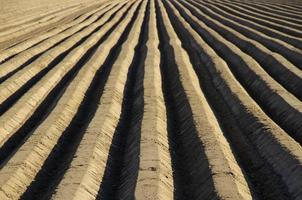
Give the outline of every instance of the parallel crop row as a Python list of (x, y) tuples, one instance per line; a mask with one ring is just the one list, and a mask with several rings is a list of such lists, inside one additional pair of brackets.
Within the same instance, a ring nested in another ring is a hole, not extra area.
[(0, 200), (23, 199), (186, 199), (302, 199), (302, 193), (302, 23), (302, 5), (290, 4), (219, 0), (115, 0), (111, 1), (95, 1), (53, 10), (41, 16), (29, 15), (22, 20), (0, 27)]

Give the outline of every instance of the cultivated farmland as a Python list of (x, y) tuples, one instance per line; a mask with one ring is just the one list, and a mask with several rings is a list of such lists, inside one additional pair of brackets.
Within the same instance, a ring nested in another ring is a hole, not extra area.
[(302, 2), (291, 1), (166, 0), (131, 0), (47, 1), (43, 0), (13, 1), (0, 0), (0, 200), (94, 200), (136, 199), (141, 200), (194, 200), (221, 199), (298, 200), (302, 198)]

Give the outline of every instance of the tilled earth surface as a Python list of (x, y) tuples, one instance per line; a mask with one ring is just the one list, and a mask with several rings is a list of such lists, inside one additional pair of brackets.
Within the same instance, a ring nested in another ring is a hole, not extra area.
[(302, 4), (297, 1), (248, 1), (208, 0), (123, 0), (55, 1), (51, 4), (44, 0), (14, 1), (0, 1), (0, 25), (0, 200), (44, 200), (48, 199), (73, 200), (113, 199), (164, 200), (168, 199), (185, 200), (230, 199), (243, 200), (247, 199), (302, 200)]

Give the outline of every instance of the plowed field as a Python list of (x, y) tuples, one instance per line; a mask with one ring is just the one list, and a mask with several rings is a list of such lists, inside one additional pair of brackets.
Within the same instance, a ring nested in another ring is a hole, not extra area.
[(163, 0), (132, 0), (46, 1), (42, 0), (18, 1), (0, 1), (0, 200), (94, 200), (114, 200), (121, 199), (134, 200), (204, 200), (217, 199), (302, 200), (302, 2), (295, 1)]

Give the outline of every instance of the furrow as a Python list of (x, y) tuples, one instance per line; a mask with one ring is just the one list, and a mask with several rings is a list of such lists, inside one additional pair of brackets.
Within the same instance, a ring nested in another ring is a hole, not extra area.
[(205, 40), (209, 44), (210, 44), (217, 53), (219, 55), (228, 63), (232, 72), (242, 85), (246, 88), (249, 93), (267, 114), (298, 142), (302, 142), (302, 139), (299, 133), (302, 127), (302, 122), (301, 101), (299, 100), (291, 94), (284, 88), (270, 77), (252, 57), (243, 52), (233, 44), (226, 40), (217, 33), (202, 22), (192, 14), (189, 16), (186, 14), (192, 12), (196, 15), (198, 15), (198, 10), (191, 6), (189, 10), (185, 8), (178, 3), (178, 5), (183, 16)]
[(282, 26), (290, 28), (294, 30), (301, 31), (302, 27), (302, 25), (296, 22), (290, 22), (291, 19), (280, 19), (276, 17), (272, 16), (271, 17), (268, 13), (260, 14), (262, 13), (257, 13), (258, 11), (257, 9), (249, 8), (250, 7), (247, 8), (243, 5), (230, 4), (223, 1), (218, 0), (212, 1), (207, 0), (206, 2), (209, 3), (216, 5), (224, 5), (228, 7), (229, 8), (233, 9), (237, 12), (239, 12), (245, 15), (246, 16), (247, 15), (260, 20), (264, 20), (272, 22), (277, 25), (282, 25)]
[(0, 98), (0, 109), (1, 113), (5, 112), (9, 106), (17, 100), (21, 96), (32, 86), (37, 82), (50, 70), (57, 67), (56, 66), (66, 55), (85, 41), (85, 39), (89, 37), (96, 32), (101, 29), (104, 24), (110, 19), (111, 15), (117, 9), (116, 7), (106, 12), (105, 12), (99, 20), (92, 24), (86, 29), (72, 36), (62, 43), (54, 48), (48, 51), (28, 66), (14, 74), (14, 75), (0, 85), (0, 89), (1, 93)]
[(11, 33), (5, 36), (1, 36), (0, 39), (0, 47), (3, 48), (4, 46), (12, 44), (17, 42), (21, 39), (23, 39), (32, 35), (41, 33), (41, 31), (46, 30), (48, 30), (53, 27), (57, 26), (62, 23), (69, 20), (70, 16), (73, 16), (74, 13), (82, 9), (84, 9), (80, 7), (73, 10), (67, 12), (63, 12), (63, 15), (60, 15), (45, 22), (39, 23), (35, 25), (31, 25), (30, 27)]
[[(106, 164), (109, 154), (110, 145), (112, 141), (114, 132), (118, 123), (120, 116), (123, 97), (123, 92), (125, 85), (128, 70), (134, 55), (134, 48), (138, 41), (139, 31), (143, 21), (147, 2), (136, 1), (136, 8), (140, 2), (139, 10), (132, 9), (130, 16), (125, 19), (124, 23), (121, 23), (114, 35), (107, 40), (113, 40), (120, 39), (117, 48), (122, 45), (118, 56), (113, 65), (98, 106), (95, 115), (88, 126), (76, 152), (75, 157), (72, 161), (69, 168), (60, 183), (52, 199), (95, 199), (97, 196), (103, 179)], [(126, 31), (121, 38), (121, 32), (126, 28)], [(130, 24), (126, 27), (127, 24), (131, 20)]]
[(282, 33), (290, 35), (296, 37), (301, 38), (302, 34), (301, 30), (297, 30), (296, 28), (292, 28), (287, 25), (283, 25), (279, 23), (275, 23), (272, 19), (268, 20), (265, 20), (258, 17), (260, 16), (254, 17), (253, 15), (246, 13), (243, 12), (237, 9), (233, 9), (231, 6), (222, 4), (220, 3), (215, 3), (212, 1), (210, 2), (206, 0), (203, 0), (205, 1), (201, 1), (206, 5), (214, 5), (220, 8), (233, 15), (234, 16), (249, 20), (249, 21), (253, 21), (254, 23), (262, 25), (272, 29), (275, 30), (282, 32)]
[[(289, 199), (289, 195), (286, 190), (286, 187), (283, 182), (276, 173), (272, 170), (270, 166), (259, 154), (251, 142), (245, 137), (243, 133), (227, 105), (223, 100), (223, 98), (216, 89), (211, 80), (211, 76), (207, 70), (208, 66), (214, 64), (211, 62), (212, 58), (201, 48), (208, 48), (203, 42), (198, 33), (194, 31), (190, 25), (182, 18), (177, 10), (170, 11), (170, 8), (168, 8), (169, 13), (176, 31), (183, 41), (184, 48), (188, 51), (191, 62), (194, 63), (194, 68), (199, 78), (200, 84), (216, 115), (228, 141), (229, 141), (233, 151), (236, 155), (237, 160), (242, 168), (246, 172), (246, 176), (249, 186), (254, 194), (253, 198), (258, 199), (278, 199), (282, 200)], [(174, 7), (169, 2), (168, 7)]]
[[(1, 141), (1, 160), (5, 160), (2, 158), (9, 155), (9, 153), (6, 146), (11, 147), (12, 143), (15, 145), (19, 143), (15, 140), (16, 138), (19, 140), (25, 137), (28, 132), (19, 132), (18, 130), (25, 126), (30, 118), (35, 115), (40, 106), (45, 100), (51, 92), (62, 79), (69, 73), (75, 73), (74, 71), (75, 67), (77, 72), (84, 63), (91, 57), (91, 55), (100, 44), (102, 42), (106, 39), (106, 35), (108, 35), (117, 24), (121, 18), (122, 13), (128, 8), (125, 5), (116, 15), (113, 19), (104, 26), (101, 30), (90, 36), (85, 43), (82, 44), (82, 46), (78, 47), (68, 54), (64, 60), (58, 65), (58, 67), (52, 70), (36, 85), (32, 88), (13, 106), (6, 112), (0, 117), (2, 134)], [(34, 125), (37, 126), (38, 124)]]
[(302, 12), (302, 9), (298, 9), (297, 7), (293, 7), (288, 5), (278, 4), (280, 5), (275, 5), (269, 4), (268, 6), (272, 7), (274, 9), (285, 11), (291, 13), (299, 14), (299, 16)]
[(161, 18), (161, 14), (157, 6), (157, 12), (158, 30), (160, 38), (161, 62), (161, 70), (163, 86), (163, 90), (165, 98), (165, 102), (167, 109), (168, 134), (170, 147), (170, 152), (172, 159), (173, 176), (174, 186), (174, 199), (202, 199), (200, 198), (210, 199), (211, 195), (216, 197), (217, 195), (213, 192), (214, 188), (214, 183), (210, 178), (211, 172), (209, 168), (209, 163), (203, 150), (192, 117), (192, 112), (182, 85), (179, 78), (179, 73), (174, 59), (168, 59), (170, 58), (174, 58), (174, 53), (172, 47), (166, 42), (169, 38), (167, 32), (164, 28), (164, 25)]
[(37, 17), (34, 12), (34, 14), (28, 18), (24, 18), (24, 16), (22, 19), (18, 20), (15, 19), (14, 22), (7, 21), (7, 23), (8, 24), (4, 25), (1, 24), (0, 32), (6, 31), (7, 30), (14, 29), (14, 28), (18, 29), (17, 27), (21, 25), (35, 23), (36, 20), (39, 20), (43, 22), (47, 21), (52, 18), (53, 18), (54, 15), (58, 13), (68, 11), (69, 9), (73, 9), (78, 6), (73, 5), (65, 8), (60, 8), (56, 10), (52, 10), (49, 12), (44, 14), (44, 15), (37, 18)]
[[(53, 49), (57, 48), (73, 40), (76, 42), (78, 40), (74, 39), (78, 35), (88, 33), (94, 29), (99, 23), (103, 21), (102, 16), (117, 4), (112, 4), (111, 6), (107, 7), (97, 13), (90, 19), (73, 27), (46, 40), (42, 42), (37, 45), (35, 45), (29, 49), (20, 53), (2, 64), (0, 70), (0, 75), (2, 82), (11, 76), (17, 71), (23, 68), (32, 63), (41, 57), (43, 57), (43, 53), (46, 54), (54, 50)], [(10, 54), (9, 50), (0, 55), (2, 60), (7, 59)]]
[(287, 10), (288, 11), (282, 10), (278, 10), (280, 9), (270, 7), (267, 5), (249, 4), (251, 7), (252, 5), (256, 8), (258, 8), (264, 11), (267, 11), (267, 13), (273, 13), (277, 15), (275, 16), (280, 16), (302, 20), (301, 13), (293, 13)]
[(219, 15), (218, 15), (214, 12), (206, 7), (206, 6), (199, 5), (201, 6), (195, 6), (200, 10), (202, 14), (206, 15), (212, 19), (213, 20), (217, 20), (215, 21), (219, 22), (227, 27), (231, 28), (235, 31), (239, 32), (245, 36), (262, 44), (272, 51), (278, 53), (282, 55), (287, 59), (294, 64), (300, 69), (302, 69), (302, 62), (301, 55), (302, 53), (300, 49), (297, 49), (293, 46), (287, 43), (275, 38), (267, 36), (264, 34), (258, 31), (248, 27), (241, 25), (238, 23), (223, 16)]
[(139, 169), (135, 192), (136, 199), (173, 199), (173, 177), (171, 165), (171, 157), (169, 151), (166, 112), (162, 88), (160, 68), (160, 53), (158, 48), (159, 44), (159, 39), (157, 33), (155, 5), (154, 0), (151, 0), (150, 11), (149, 30), (148, 34), (147, 51), (146, 59), (144, 65), (145, 72), (144, 79), (144, 111), (141, 130), (140, 151), (140, 158)]
[[(89, 0), (84, 2), (80, 2), (71, 0), (68, 0), (63, 2), (57, 1), (52, 1), (52, 3), (47, 2), (40, 2), (39, 4), (31, 2), (25, 3), (24, 2), (16, 3), (13, 1), (7, 2), (4, 4), (0, 4), (3, 8), (3, 15), (0, 16), (1, 26), (2, 30), (3, 30), (19, 26), (23, 24), (31, 23), (36, 21), (42, 18), (47, 18), (41, 22), (51, 19), (46, 16), (57, 14), (55, 13), (63, 13), (71, 9), (87, 7), (87, 5), (95, 5), (101, 1)], [(106, 0), (102, 0), (102, 2), (106, 2)], [(27, 5), (32, 5), (28, 7)], [(20, 8), (21, 5), (21, 10)]]
[(233, 3), (237, 5), (246, 9), (248, 9), (257, 13), (258, 13), (262, 14), (266, 16), (275, 17), (275, 18), (285, 20), (293, 23), (300, 24), (302, 23), (302, 17), (299, 15), (291, 15), (287, 12), (281, 12), (274, 9), (271, 9), (268, 7), (263, 6), (255, 4), (251, 4), (239, 2), (233, 2), (224, 0), (220, 2), (229, 4)]
[(283, 57), (282, 55), (272, 52), (261, 44), (253, 40), (248, 38), (234, 30), (220, 23), (219, 21), (212, 19), (203, 13), (198, 11), (198, 19), (205, 23), (209, 27), (214, 30), (221, 35), (221, 36), (237, 46), (241, 50), (252, 57), (277, 81), (285, 88), (299, 99), (302, 100), (302, 91), (299, 89), (302, 88), (302, 71), (295, 66)]
[(77, 25), (80, 24), (85, 21), (90, 21), (88, 20), (94, 17), (92, 16), (102, 9), (104, 9), (108, 6), (110, 6), (110, 4), (105, 4), (98, 8), (93, 10), (89, 12), (86, 12), (78, 18), (69, 23), (63, 24), (57, 27), (52, 30), (38, 36), (36, 36), (32, 38), (13, 46), (5, 50), (0, 53), (0, 60), (2, 60), (2, 64), (8, 60), (13, 58), (14, 57), (19, 53), (23, 51), (33, 47), (41, 43), (47, 39), (52, 37), (65, 31), (72, 28), (72, 27)]
[(298, 0), (163, 0), (63, 0), (46, 0), (10, 1), (0, 0), (0, 200), (63, 200), (67, 199), (74, 200), (159, 200), (163, 199), (185, 200), (218, 199), (253, 200), (302, 200), (302, 3)]
[(207, 60), (205, 56), (200, 56), (207, 65), (205, 66), (211, 75), (213, 83), (222, 96), (236, 118), (238, 124), (251, 143), (255, 146), (260, 155), (268, 162), (273, 169), (282, 179), (286, 185), (288, 190), (291, 195), (292, 199), (297, 199), (301, 198), (301, 182), (297, 181), (299, 176), (302, 176), (300, 167), (302, 152), (301, 146), (292, 139), (265, 114), (261, 109), (249, 96), (232, 74), (227, 65), (215, 52), (200, 36), (197, 32), (192, 36), (198, 44), (198, 48), (202, 48), (211, 60)]
[(147, 48), (146, 45), (148, 38), (148, 29), (150, 4), (148, 3), (137, 44), (135, 48), (133, 59), (130, 65), (127, 76), (127, 80), (124, 88), (120, 119), (114, 131), (104, 172), (97, 198), (95, 199), (135, 199), (135, 189), (139, 168), (141, 128), (144, 110), (144, 64), (146, 57)]
[[(121, 37), (122, 38), (115, 45), (110, 52), (100, 70), (97, 71), (89, 88), (85, 94), (86, 97), (79, 107), (77, 112), (68, 126), (63, 133), (63, 137), (61, 137), (58, 143), (58, 148), (53, 149), (48, 158), (44, 164), (42, 169), (37, 175), (34, 182), (29, 187), (21, 199), (24, 200), (30, 200), (34, 198), (45, 199), (50, 199), (55, 192), (57, 187), (68, 169), (78, 147), (88, 126), (95, 114), (100, 98), (104, 91), (104, 87), (106, 83), (113, 64), (120, 50), (120, 46), (126, 38), (126, 34), (129, 32), (129, 28), (133, 22), (135, 18), (133, 18), (126, 28), (126, 30)], [(123, 16), (124, 19), (127, 15), (129, 8)]]
[[(72, 20), (73, 16), (76, 11), (70, 11), (69, 15), (55, 18), (53, 18), (49, 21), (42, 23), (37, 24), (38, 27), (36, 29), (34, 26), (29, 28), (25, 28), (24, 30), (21, 30), (11, 34), (9, 34), (6, 36), (2, 36), (0, 39), (0, 50), (2, 50), (6, 49), (11, 46), (26, 40), (27, 39), (31, 38), (31, 37), (42, 33), (48, 31), (57, 26), (61, 24), (63, 24), (71, 20)], [(77, 9), (80, 10), (80, 9), (81, 8)]]
[(204, 4), (200, 0), (197, 4), (195, 0), (194, 2), (191, 1), (192, 4), (198, 7), (200, 6), (198, 5), (203, 5), (217, 14), (221, 15), (236, 22), (241, 25), (248, 27), (263, 33), (264, 34), (273, 38), (279, 39), (285, 42), (290, 44), (295, 47), (301, 50), (302, 48), (301, 42), (301, 38), (292, 36), (289, 35), (276, 30), (271, 29), (267, 27), (256, 23), (252, 21), (237, 17), (214, 5)]
[[(199, 86), (197, 77), (190, 62), (189, 57), (185, 50), (181, 46), (181, 42), (175, 32), (162, 3), (163, 2), (159, 2), (158, 9), (160, 9), (160, 18), (157, 20), (162, 20), (160, 30), (165, 30), (160, 33), (161, 42), (166, 41), (166, 46), (163, 47), (168, 55), (167, 63), (160, 66), (168, 68), (164, 76), (169, 76), (171, 83), (175, 88), (170, 88), (171, 95), (177, 103), (175, 106), (176, 115), (179, 119), (178, 130), (182, 132), (178, 134), (184, 137), (180, 143), (185, 146), (180, 146), (184, 159), (182, 162), (189, 172), (185, 178), (189, 178), (190, 188), (188, 187), (187, 199), (198, 199), (202, 198), (209, 199), (224, 198), (237, 199), (251, 199), (250, 190), (241, 170), (236, 161), (226, 140), (206, 99)], [(190, 157), (195, 159), (189, 161)]]
[[(65, 18), (73, 15), (82, 13), (84, 10), (84, 12), (88, 10), (86, 9), (92, 9), (92, 7), (88, 6), (86, 8), (82, 8), (80, 7), (76, 9), (78, 10), (72, 9), (70, 13), (70, 11), (64, 10), (58, 13), (54, 13), (56, 14), (54, 15), (47, 16), (47, 17), (40, 20), (34, 21), (33, 23), (27, 24), (22, 24), (18, 26), (15, 28), (3, 31), (4, 30), (0, 31), (0, 37), (6, 37), (9, 35), (15, 34), (17, 32), (30, 27), (31, 28), (35, 29), (35, 25), (51, 21), (52, 20), (59, 17), (63, 17)], [(100, 5), (95, 5), (93, 6), (97, 7)]]
[[(22, 147), (0, 172), (1, 180), (1, 189), (0, 191), (1, 199), (19, 199), (20, 197), (25, 191), (34, 179), (38, 172), (43, 171), (42, 165), (49, 156), (54, 157), (50, 153), (57, 143), (62, 133), (68, 126), (76, 114), (79, 107), (85, 95), (85, 94), (97, 72), (101, 69), (103, 61), (106, 57), (100, 58), (104, 55), (109, 54), (110, 46), (114, 45), (116, 38), (111, 35), (97, 50), (93, 56), (82, 68), (74, 80), (68, 87), (66, 91), (49, 117), (39, 127), (34, 133), (34, 134)], [(117, 30), (117, 35), (121, 34), (125, 20), (123, 20)], [(19, 182), (17, 178), (21, 176), (27, 177), (25, 182)], [(132, 7), (130, 12), (133, 11), (133, 7)], [(115, 31), (112, 35), (116, 35)], [(102, 52), (102, 56), (100, 56), (100, 52)], [(23, 166), (32, 166), (30, 167), (25, 167)], [(7, 167), (9, 166), (15, 166), (13, 167)]]

